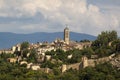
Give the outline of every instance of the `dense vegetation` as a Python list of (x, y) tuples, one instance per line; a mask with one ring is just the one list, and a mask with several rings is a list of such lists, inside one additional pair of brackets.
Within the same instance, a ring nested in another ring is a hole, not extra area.
[[(120, 40), (117, 35), (116, 31), (108, 31), (100, 33), (97, 38), (95, 41), (94, 40), (91, 47), (89, 48), (85, 48), (82, 50), (75, 49), (68, 51), (64, 52), (64, 51), (59, 49), (55, 51), (46, 52), (46, 55), (51, 55), (53, 60), (45, 61), (42, 63), (41, 67), (48, 67), (54, 71), (50, 73), (46, 73), (38, 70), (39, 71), (34, 71), (30, 69), (26, 69), (26, 67), (25, 65), (21, 65), (18, 63), (9, 63), (7, 60), (7, 58), (18, 56), (21, 56), (21, 54), (18, 53), (20, 52), (15, 52), (15, 54), (6, 54), (4, 53), (0, 54), (0, 80), (120, 80), (120, 71), (112, 66), (111, 64), (107, 63), (100, 64), (93, 68), (94, 67), (88, 67), (84, 69), (77, 70), (73, 70), (71, 69), (65, 72), (66, 73), (61, 73), (60, 69), (57, 67), (59, 67), (63, 64), (69, 64), (76, 63), (81, 61), (82, 56), (86, 55), (89, 58), (91, 58), (91, 55), (98, 55), (99, 59), (100, 57), (104, 57), (110, 55), (114, 53), (119, 54), (120, 52)], [(22, 58), (29, 62), (37, 63), (37, 55), (35, 49), (30, 50), (28, 49), (29, 43), (27, 42), (23, 42), (21, 46), (22, 51)], [(68, 55), (71, 55), (72, 53), (72, 58), (68, 59)], [(80, 42), (89, 42), (88, 40), (84, 40)], [(28, 58), (28, 53), (30, 53), (29, 56)], [(55, 59), (56, 61), (56, 62), (54, 61)]]
[[(81, 50), (75, 49), (68, 51), (64, 52), (64, 51), (59, 49), (55, 51), (46, 52), (46, 55), (51, 55), (53, 59), (59, 60), (63, 62), (64, 64), (68, 64), (80, 62), (83, 55), (84, 57), (84, 55), (87, 56), (89, 58), (91, 58), (91, 55), (96, 55), (99, 57), (97, 58), (104, 57), (108, 56), (114, 53), (116, 53), (116, 54), (120, 52), (120, 40), (117, 35), (117, 32), (115, 31), (108, 31), (104, 32), (105, 31), (101, 32), (101, 35), (100, 33), (95, 41), (94, 40), (91, 47), (88, 47)], [(72, 54), (72, 58), (70, 59), (66, 58), (70, 55)], [(84, 40), (81, 42), (88, 42), (88, 40)]]
[(120, 45), (120, 40), (117, 35), (117, 32), (115, 31), (108, 31), (104, 32), (104, 31), (100, 33), (102, 34), (99, 34), (97, 38), (92, 44), (92, 49), (94, 50), (95, 54), (99, 55), (99, 57), (102, 57), (107, 56), (111, 54), (116, 53), (120, 51), (120, 47), (119, 43)]
[(100, 64), (93, 68), (94, 67), (88, 67), (84, 69), (80, 70), (76, 71), (78, 70), (73, 70), (71, 69), (67, 71), (66, 72), (61, 74), (61, 71), (59, 69), (55, 68), (53, 69), (53, 73), (47, 73), (49, 74), (39, 71), (35, 71), (28, 69), (25, 68), (27, 67), (21, 66), (18, 64), (10, 63), (6, 61), (6, 57), (12, 56), (13, 55), (5, 54), (0, 54), (0, 80), (120, 80), (120, 70), (119, 72), (116, 68), (112, 67), (112, 65), (108, 63)]

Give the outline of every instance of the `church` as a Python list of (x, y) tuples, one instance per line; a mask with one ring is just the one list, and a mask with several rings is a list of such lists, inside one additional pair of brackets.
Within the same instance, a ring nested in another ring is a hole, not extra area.
[(69, 44), (70, 37), (69, 36), (69, 29), (66, 25), (66, 28), (64, 30), (64, 42), (67, 44)]
[(77, 42), (72, 40), (70, 40), (70, 31), (68, 27), (68, 25), (66, 25), (64, 31), (64, 36), (63, 34), (64, 38), (62, 39), (56, 39), (54, 42), (55, 47), (58, 48), (59, 48), (65, 51), (75, 49), (82, 49), (88, 47), (92, 46), (91, 45), (91, 42), (83, 42), (85, 43), (81, 42)]

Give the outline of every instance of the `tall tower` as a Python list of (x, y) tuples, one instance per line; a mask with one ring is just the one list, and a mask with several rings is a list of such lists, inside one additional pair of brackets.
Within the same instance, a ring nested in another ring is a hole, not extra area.
[(64, 40), (66, 44), (69, 44), (69, 29), (66, 25), (66, 28), (64, 30)]

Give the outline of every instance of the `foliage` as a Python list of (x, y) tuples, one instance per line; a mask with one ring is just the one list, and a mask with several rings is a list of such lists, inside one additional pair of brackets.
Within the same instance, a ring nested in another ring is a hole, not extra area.
[(118, 40), (114, 40), (111, 45), (114, 49), (115, 50), (118, 52), (120, 52), (120, 39), (116, 39)]
[(90, 40), (84, 39), (84, 40), (79, 41), (81, 42), (90, 42)]
[(94, 41), (92, 45), (99, 48), (99, 47), (103, 46), (107, 47), (105, 46), (108, 46), (109, 42), (116, 40), (118, 37), (117, 36), (117, 32), (115, 31), (106, 31), (104, 32), (105, 31), (101, 32), (102, 33), (98, 35), (97, 40)]
[(107, 63), (103, 63), (105, 64), (100, 64), (95, 67), (96, 68), (90, 67), (88, 67), (80, 71), (80, 75), (79, 76), (80, 80), (119, 80), (120, 78), (117, 77), (119, 76), (115, 74), (120, 73), (118, 70), (111, 66), (111, 64)]
[(91, 54), (92, 55), (95, 53), (92, 48), (87, 48), (83, 49), (81, 53), (83, 54), (81, 55), (85, 55), (89, 58), (91, 58)]
[(49, 61), (44, 61), (46, 62), (42, 63), (41, 67), (44, 68), (48, 67), (52, 69), (55, 65), (56, 64), (54, 64)]
[(28, 48), (29, 46), (29, 42), (23, 42), (21, 45), (21, 49), (23, 50)]
[(115, 31), (103, 31), (102, 33), (101, 31), (101, 35), (100, 33), (97, 38), (92, 44), (92, 48), (95, 53), (96, 54), (100, 57), (102, 57), (110, 55), (113, 53), (116, 53), (117, 50), (115, 50), (119, 47), (117, 45), (120, 41), (118, 39), (117, 32)]
[(30, 51), (30, 55), (28, 56), (27, 61), (30, 62), (37, 63), (37, 53), (35, 49), (31, 49)]
[[(29, 45), (29, 43), (27, 42), (23, 42), (21, 45), (21, 47), (22, 51), (20, 52), (15, 52), (16, 55), (12, 54), (8, 54), (2, 53), (0, 55), (0, 80), (120, 80), (120, 71), (113, 67), (111, 64), (107, 63), (97, 65), (94, 67), (87, 67), (83, 69), (77, 70), (70, 69), (63, 73), (61, 73), (60, 66), (63, 64), (71, 64), (80, 62), (83, 55), (86, 55), (89, 59), (91, 56), (92, 55), (96, 54), (100, 57), (102, 57), (110, 55), (110, 54), (120, 52), (120, 39), (117, 38), (117, 34), (116, 31), (105, 31), (107, 32), (102, 32), (99, 36), (98, 34), (97, 40), (94, 41), (91, 48), (85, 48), (82, 50), (75, 49), (67, 51), (66, 52), (60, 49), (59, 49), (55, 51), (53, 50), (44, 54), (49, 55), (53, 56), (52, 57), (55, 61), (50, 60), (48, 61), (43, 62), (40, 66), (44, 68), (48, 67), (52, 69), (54, 71), (50, 73), (46, 73), (38, 70), (36, 71), (35, 71), (28, 69), (27, 70), (25, 65), (22, 66), (16, 63), (10, 63), (6, 60), (11, 57), (20, 56), (22, 52), (23, 58), (26, 58), (27, 62), (37, 63), (37, 54), (35, 49), (31, 49), (31, 50), (28, 49)], [(68, 59), (68, 55), (72, 55), (72, 59)], [(111, 45), (108, 44), (111, 43)], [(28, 55), (29, 52), (29, 57)]]
[[(81, 60), (82, 54), (80, 50), (76, 49), (75, 49), (68, 51), (64, 52), (63, 50), (59, 49), (55, 51), (53, 51), (53, 50), (49, 52), (46, 52), (46, 55), (51, 55), (53, 59), (58, 60), (59, 62), (59, 60), (63, 62), (64, 64), (68, 64), (80, 62)], [(66, 58), (69, 56), (67, 55), (72, 55), (72, 58), (70, 59)]]
[(77, 63), (81, 61), (82, 55), (81, 51), (77, 49), (73, 49), (75, 50), (71, 50), (66, 52), (68, 55), (71, 54), (72, 54), (72, 58), (71, 59), (67, 59), (67, 62), (65, 62), (69, 64), (76, 63)]
[(0, 59), (3, 59), (5, 62), (7, 58), (14, 57), (14, 54), (10, 54), (2, 53), (0, 55)]
[[(21, 50), (22, 57), (27, 59), (28, 62), (31, 62), (36, 63), (37, 61), (37, 54), (35, 49), (30, 49), (29, 51), (28, 47), (29, 49), (29, 42), (24, 42), (21, 44), (21, 48), (22, 52)], [(16, 52), (16, 54), (19, 54), (19, 52)]]

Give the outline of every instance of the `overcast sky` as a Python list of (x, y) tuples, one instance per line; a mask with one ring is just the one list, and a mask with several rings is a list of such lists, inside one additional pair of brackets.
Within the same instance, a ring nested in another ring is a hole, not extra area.
[(65, 28), (65, 24), (68, 24), (71, 31), (81, 33), (85, 33), (94, 35), (98, 35), (101, 31), (112, 30), (116, 30), (120, 37), (120, 0), (0, 0), (0, 32), (5, 32), (24, 33), (43, 32), (61, 32)]

